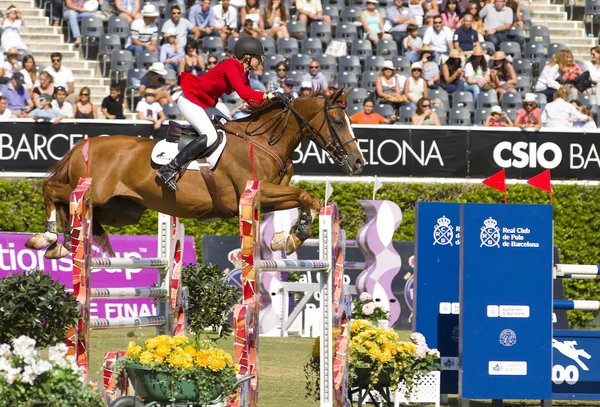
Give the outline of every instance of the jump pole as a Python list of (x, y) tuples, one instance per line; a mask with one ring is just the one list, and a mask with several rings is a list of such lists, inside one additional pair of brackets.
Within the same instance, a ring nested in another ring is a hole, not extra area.
[[(77, 186), (71, 195), (70, 204), (70, 221), (72, 245), (73, 273), (73, 292), (78, 302), (79, 319), (77, 325), (70, 330), (67, 339), (67, 344), (76, 358), (78, 366), (82, 368), (87, 381), (89, 365), (89, 337), (91, 329), (129, 328), (155, 326), (158, 334), (184, 334), (187, 312), (187, 289), (181, 287), (181, 273), (183, 254), (184, 228), (177, 218), (159, 214), (158, 229), (158, 257), (141, 259), (97, 257), (92, 257), (92, 203), (91, 198), (92, 178), (80, 178)], [(158, 302), (158, 316), (130, 318), (90, 318), (90, 301), (95, 298), (155, 298)], [(120, 288), (91, 288), (91, 272), (94, 268), (117, 269), (156, 268), (158, 272), (158, 287)]]
[[(260, 185), (259, 181), (248, 181), (239, 205), (243, 303), (234, 307), (235, 339), (235, 357), (240, 367), (239, 378), (254, 374), (255, 377), (240, 388), (235, 406), (244, 407), (258, 407), (258, 382), (259, 376), (258, 357), (260, 295), (260, 272), (320, 271), (321, 324), (320, 351), (320, 407), (344, 406), (349, 404), (347, 397), (347, 372), (349, 337), (349, 326), (351, 301), (350, 294), (343, 292), (344, 232), (340, 228), (338, 210), (336, 204), (330, 203), (321, 209), (319, 221), (319, 260), (260, 260)], [(340, 327), (335, 349), (335, 359), (332, 353), (333, 337), (333, 327)]]

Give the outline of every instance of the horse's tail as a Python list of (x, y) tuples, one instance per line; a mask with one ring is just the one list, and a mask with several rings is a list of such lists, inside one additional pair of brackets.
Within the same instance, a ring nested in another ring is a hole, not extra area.
[[(57, 201), (54, 201), (57, 214), (57, 221), (63, 226), (63, 231), (67, 231), (70, 227), (69, 210), (69, 197), (73, 189), (71, 182), (70, 165), (73, 158), (74, 154), (79, 154), (84, 143), (88, 141), (84, 139), (75, 144), (63, 157), (62, 159), (51, 168), (51, 172), (48, 178), (43, 184), (45, 199), (49, 199), (48, 191), (54, 187), (55, 190), (59, 188), (68, 189), (68, 194), (66, 197), (66, 203)], [(98, 219), (93, 217), (92, 230), (92, 236), (94, 241), (110, 256), (114, 256), (114, 252), (111, 245), (107, 234)]]

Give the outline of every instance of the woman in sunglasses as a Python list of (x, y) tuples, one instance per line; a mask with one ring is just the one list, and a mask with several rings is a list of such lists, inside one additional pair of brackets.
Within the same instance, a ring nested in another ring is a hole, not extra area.
[(427, 98), (421, 98), (417, 103), (416, 113), (412, 117), (412, 125), (435, 126), (440, 126), (440, 121), (438, 116), (436, 112), (431, 110), (431, 101)]
[(534, 93), (527, 93), (523, 100), (523, 107), (517, 111), (517, 117), (515, 121), (514, 126), (523, 129), (528, 128), (532, 128), (536, 131), (538, 131), (542, 125), (541, 118), (541, 110), (537, 106), (537, 100)]
[(91, 95), (89, 87), (84, 87), (80, 90), (79, 99), (74, 105), (74, 118), (91, 119), (98, 119), (97, 111), (97, 107), (91, 102)]

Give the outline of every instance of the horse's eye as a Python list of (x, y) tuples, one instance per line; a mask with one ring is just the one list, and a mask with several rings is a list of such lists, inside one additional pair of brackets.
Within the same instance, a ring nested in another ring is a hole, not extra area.
[(344, 121), (342, 120), (338, 120), (334, 121), (334, 123), (337, 128), (342, 128), (344, 125)]

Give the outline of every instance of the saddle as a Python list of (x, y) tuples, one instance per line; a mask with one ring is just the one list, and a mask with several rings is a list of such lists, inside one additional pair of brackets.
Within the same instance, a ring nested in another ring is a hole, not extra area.
[[(200, 166), (200, 171), (212, 200), (214, 209), (217, 213), (223, 216), (231, 216), (232, 214), (225, 206), (221, 199), (212, 170), (208, 166), (206, 157), (209, 157), (219, 146), (223, 142), (223, 138), (225, 133), (224, 125), (227, 121), (223, 116), (211, 116), (211, 121), (217, 132), (218, 140), (210, 148), (199, 156), (195, 158), (200, 164), (205, 164)], [(178, 151), (181, 151), (186, 145), (199, 136), (199, 133), (190, 125), (181, 124), (171, 120), (169, 123), (166, 139), (167, 142), (178, 142)]]

